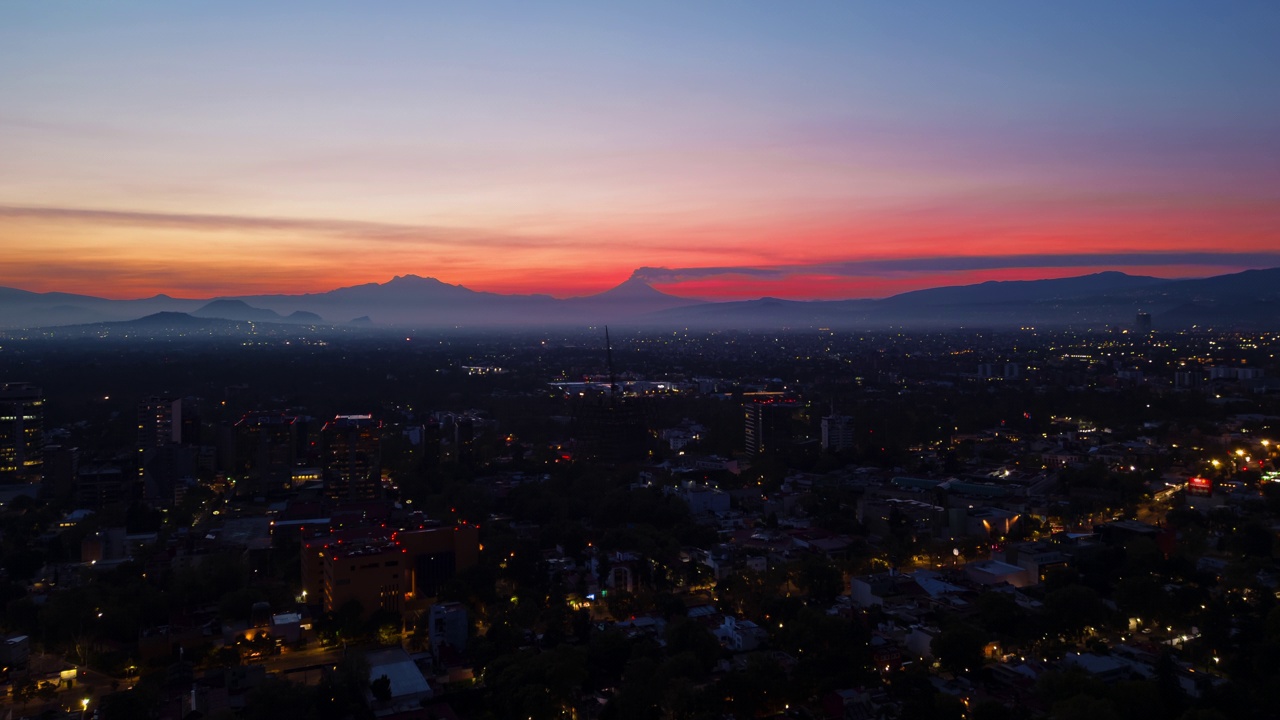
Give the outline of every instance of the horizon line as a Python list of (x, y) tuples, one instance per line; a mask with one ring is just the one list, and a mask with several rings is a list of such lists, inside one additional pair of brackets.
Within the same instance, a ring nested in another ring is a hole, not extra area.
[[(782, 298), (768, 294), (747, 298), (721, 298), (680, 295), (665, 291), (659, 286), (674, 287), (688, 280), (728, 275), (780, 277), (808, 266), (788, 266), (784, 268), (751, 268), (745, 267), (687, 268), (643, 267), (635, 269), (626, 279), (598, 292), (582, 295), (558, 295), (548, 292), (507, 292), (479, 289), (459, 283), (450, 283), (434, 276), (409, 273), (394, 275), (389, 280), (361, 282), (296, 293), (262, 292), (235, 295), (217, 294), (201, 297), (160, 292), (146, 296), (122, 296), (86, 294), (61, 290), (35, 290), (9, 285), (0, 288), (39, 296), (64, 295), (116, 302), (136, 302), (159, 299), (198, 302), (208, 302), (272, 296), (298, 298), (310, 295), (324, 295), (341, 290), (365, 286), (384, 287), (398, 280), (411, 279), (431, 281), (477, 294), (488, 294), (509, 297), (549, 297), (558, 301), (592, 298), (637, 281), (649, 288), (674, 299), (711, 303), (746, 302), (754, 300), (779, 299), (797, 302), (825, 302), (882, 300), (921, 291), (1007, 283), (1037, 282), (1074, 279), (1111, 273), (1169, 281), (1195, 280), (1239, 274), (1245, 272), (1280, 269), (1280, 253), (1194, 253), (1198, 256), (1212, 256), (1217, 259), (1241, 256), (1276, 256), (1277, 264), (1264, 267), (1246, 267), (1234, 271), (1193, 275), (1139, 275), (1100, 265), (1094, 271), (1068, 275), (1052, 275), (1038, 278), (988, 279), (965, 283), (936, 284), (875, 297)], [(850, 263), (845, 265), (874, 265), (906, 267), (917, 263), (928, 264), (931, 259), (921, 258)], [(1021, 268), (1069, 269), (1076, 266), (1028, 265)], [(1185, 253), (1148, 253), (1148, 257), (1189, 254)], [(967, 269), (1003, 269), (1021, 267), (1015, 264), (996, 267)], [(1152, 266), (1170, 266), (1182, 263), (1152, 262)], [(646, 274), (662, 276), (671, 279), (653, 279)], [(963, 258), (979, 262), (988, 258)], [(1127, 260), (1138, 254), (1122, 254)], [(958, 258), (939, 258), (931, 260), (952, 260)], [(1235, 264), (1223, 264), (1216, 267), (1230, 267)], [(891, 269), (883, 274), (895, 274)]]

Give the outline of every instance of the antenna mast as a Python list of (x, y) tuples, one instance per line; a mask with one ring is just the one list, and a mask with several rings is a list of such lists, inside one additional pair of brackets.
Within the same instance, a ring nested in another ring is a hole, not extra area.
[(610, 396), (610, 400), (611, 404), (616, 402), (617, 392), (616, 378), (615, 376), (610, 337), (607, 325), (605, 327), (607, 361), (609, 374)]

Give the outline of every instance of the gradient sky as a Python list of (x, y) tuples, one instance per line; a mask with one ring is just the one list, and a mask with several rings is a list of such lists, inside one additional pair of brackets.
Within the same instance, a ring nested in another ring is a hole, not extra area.
[(256, 3), (242, 2), (11, 2), (0, 3), (0, 286), (124, 297), (320, 291), (413, 273), (480, 290), (582, 295), (615, 286), (636, 271), (667, 292), (700, 297), (875, 297), (931, 285), (1075, 275), (1107, 268), (1173, 278), (1280, 265), (1280, 2), (1268, 1), (888, 2), (502, 2)]

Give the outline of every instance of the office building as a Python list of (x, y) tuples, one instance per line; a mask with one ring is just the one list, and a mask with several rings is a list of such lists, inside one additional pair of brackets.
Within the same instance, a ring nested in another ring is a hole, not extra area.
[(331, 612), (353, 599), (359, 602), (365, 617), (379, 609), (402, 612), (408, 603), (437, 597), (441, 587), (459, 571), (473, 566), (478, 562), (479, 548), (478, 528), (473, 525), (417, 528), (397, 531), (366, 526), (328, 532), (304, 539), (301, 553), (303, 590), (322, 605), (324, 611)]
[(44, 406), (43, 396), (40, 389), (28, 383), (1, 383), (0, 388), (0, 483), (35, 483), (41, 481), (43, 464), (42, 449)]
[(1152, 319), (1150, 313), (1143, 311), (1139, 311), (1136, 316), (1134, 329), (1135, 333), (1142, 335), (1150, 334), (1152, 330)]
[(752, 458), (767, 455), (783, 455), (787, 451), (787, 447), (791, 440), (791, 423), (796, 407), (794, 400), (782, 398), (771, 398), (748, 402), (744, 406), (744, 442), (747, 455)]
[(375, 611), (384, 610), (399, 613), (404, 609), (405, 596), (411, 591), (412, 572), (406, 550), (393, 541), (380, 543), (330, 547), (323, 555), (323, 605), (326, 612), (334, 612), (353, 600), (358, 602), (365, 617)]
[(80, 467), (76, 475), (76, 484), (73, 498), (78, 508), (101, 508), (105, 506), (129, 503), (136, 499), (136, 476), (112, 465), (89, 465)]
[(182, 439), (183, 417), (182, 411), (183, 403), (181, 399), (152, 397), (140, 402), (138, 408), (138, 437), (137, 444), (140, 451), (180, 443)]
[(824, 450), (831, 452), (839, 452), (851, 450), (854, 446), (854, 433), (853, 418), (849, 416), (836, 415), (821, 418), (821, 443)]
[(382, 423), (367, 415), (339, 415), (325, 424), (321, 431), (324, 458), (323, 467), (326, 494), (332, 499), (352, 501), (377, 499), (381, 494), (381, 469), (380, 450)]
[(294, 468), (300, 466), (300, 458), (305, 458), (305, 453), (300, 446), (306, 443), (306, 428), (303, 419), (287, 413), (271, 412), (258, 412), (244, 415), (234, 426), (234, 443), (233, 464), (229, 472), (235, 482), (235, 492), (239, 495), (275, 492), (291, 487)]

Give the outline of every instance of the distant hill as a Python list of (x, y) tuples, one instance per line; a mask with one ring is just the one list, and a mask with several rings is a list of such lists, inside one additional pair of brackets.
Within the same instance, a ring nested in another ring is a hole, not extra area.
[(286, 316), (269, 309), (254, 307), (240, 299), (224, 299), (215, 300), (191, 313), (194, 317), (215, 318), (253, 322), (266, 322), (296, 324), (325, 324), (323, 318), (315, 313), (304, 310), (296, 310)]
[(0, 327), (25, 328), (99, 324), (138, 320), (159, 314), (181, 313), (192, 319), (220, 319), (229, 322), (323, 327), (329, 317), (345, 327), (404, 328), (503, 327), (611, 325), (718, 328), (826, 327), (869, 329), (892, 327), (921, 328), (1051, 326), (1095, 327), (1131, 325), (1139, 309), (1151, 313), (1156, 330), (1199, 326), (1280, 329), (1280, 267), (1198, 279), (1165, 279), (1106, 272), (1070, 278), (1028, 281), (999, 281), (915, 291), (877, 300), (796, 301), (771, 298), (734, 302), (708, 302), (668, 295), (648, 285), (639, 273), (614, 288), (593, 295), (563, 299), (538, 294), (516, 295), (482, 292), (416, 275), (398, 276), (385, 283), (370, 283), (303, 295), (260, 295), (199, 300), (159, 296), (134, 300), (115, 300), (63, 293), (37, 293), (0, 287)]
[(165, 311), (144, 316), (133, 320), (64, 325), (48, 329), (53, 337), (70, 338), (93, 337), (102, 338), (121, 337), (154, 337), (197, 334), (211, 336), (238, 335), (248, 331), (250, 327), (244, 322), (215, 318), (195, 317), (186, 313)]
[(291, 313), (283, 319), (285, 322), (301, 324), (324, 324), (325, 320), (320, 316), (314, 313), (301, 310)]
[(1152, 314), (1155, 329), (1173, 330), (1201, 326), (1249, 329), (1280, 329), (1280, 268), (1245, 272), (1200, 279), (1173, 280), (1106, 272), (1071, 278), (1024, 281), (995, 281), (966, 286), (942, 287), (910, 292), (883, 299), (802, 302), (765, 299), (677, 309), (657, 314), (664, 323), (701, 327), (740, 328), (794, 326), (825, 326), (870, 329), (893, 327), (942, 329), (960, 327), (1006, 328), (1027, 326), (1072, 327), (1131, 326), (1140, 310)]
[(884, 300), (885, 304), (900, 308), (945, 305), (995, 304), (1039, 302), (1084, 298), (1113, 293), (1143, 289), (1168, 282), (1159, 278), (1128, 275), (1120, 272), (1108, 271), (1078, 277), (1025, 281), (989, 281), (973, 285), (941, 287), (903, 293)]
[(186, 313), (165, 311), (130, 320), (67, 325), (44, 329), (40, 332), (46, 337), (66, 339), (89, 338), (104, 340), (116, 339), (181, 337), (187, 339), (214, 339), (231, 337), (238, 338), (250, 333), (259, 336), (296, 336), (300, 334), (324, 333), (326, 329), (295, 323), (269, 322), (208, 317), (197, 317)]
[(278, 322), (283, 319), (281, 315), (275, 311), (253, 307), (242, 300), (236, 299), (217, 299), (191, 313), (194, 317), (209, 318), (216, 318), (254, 322)]

